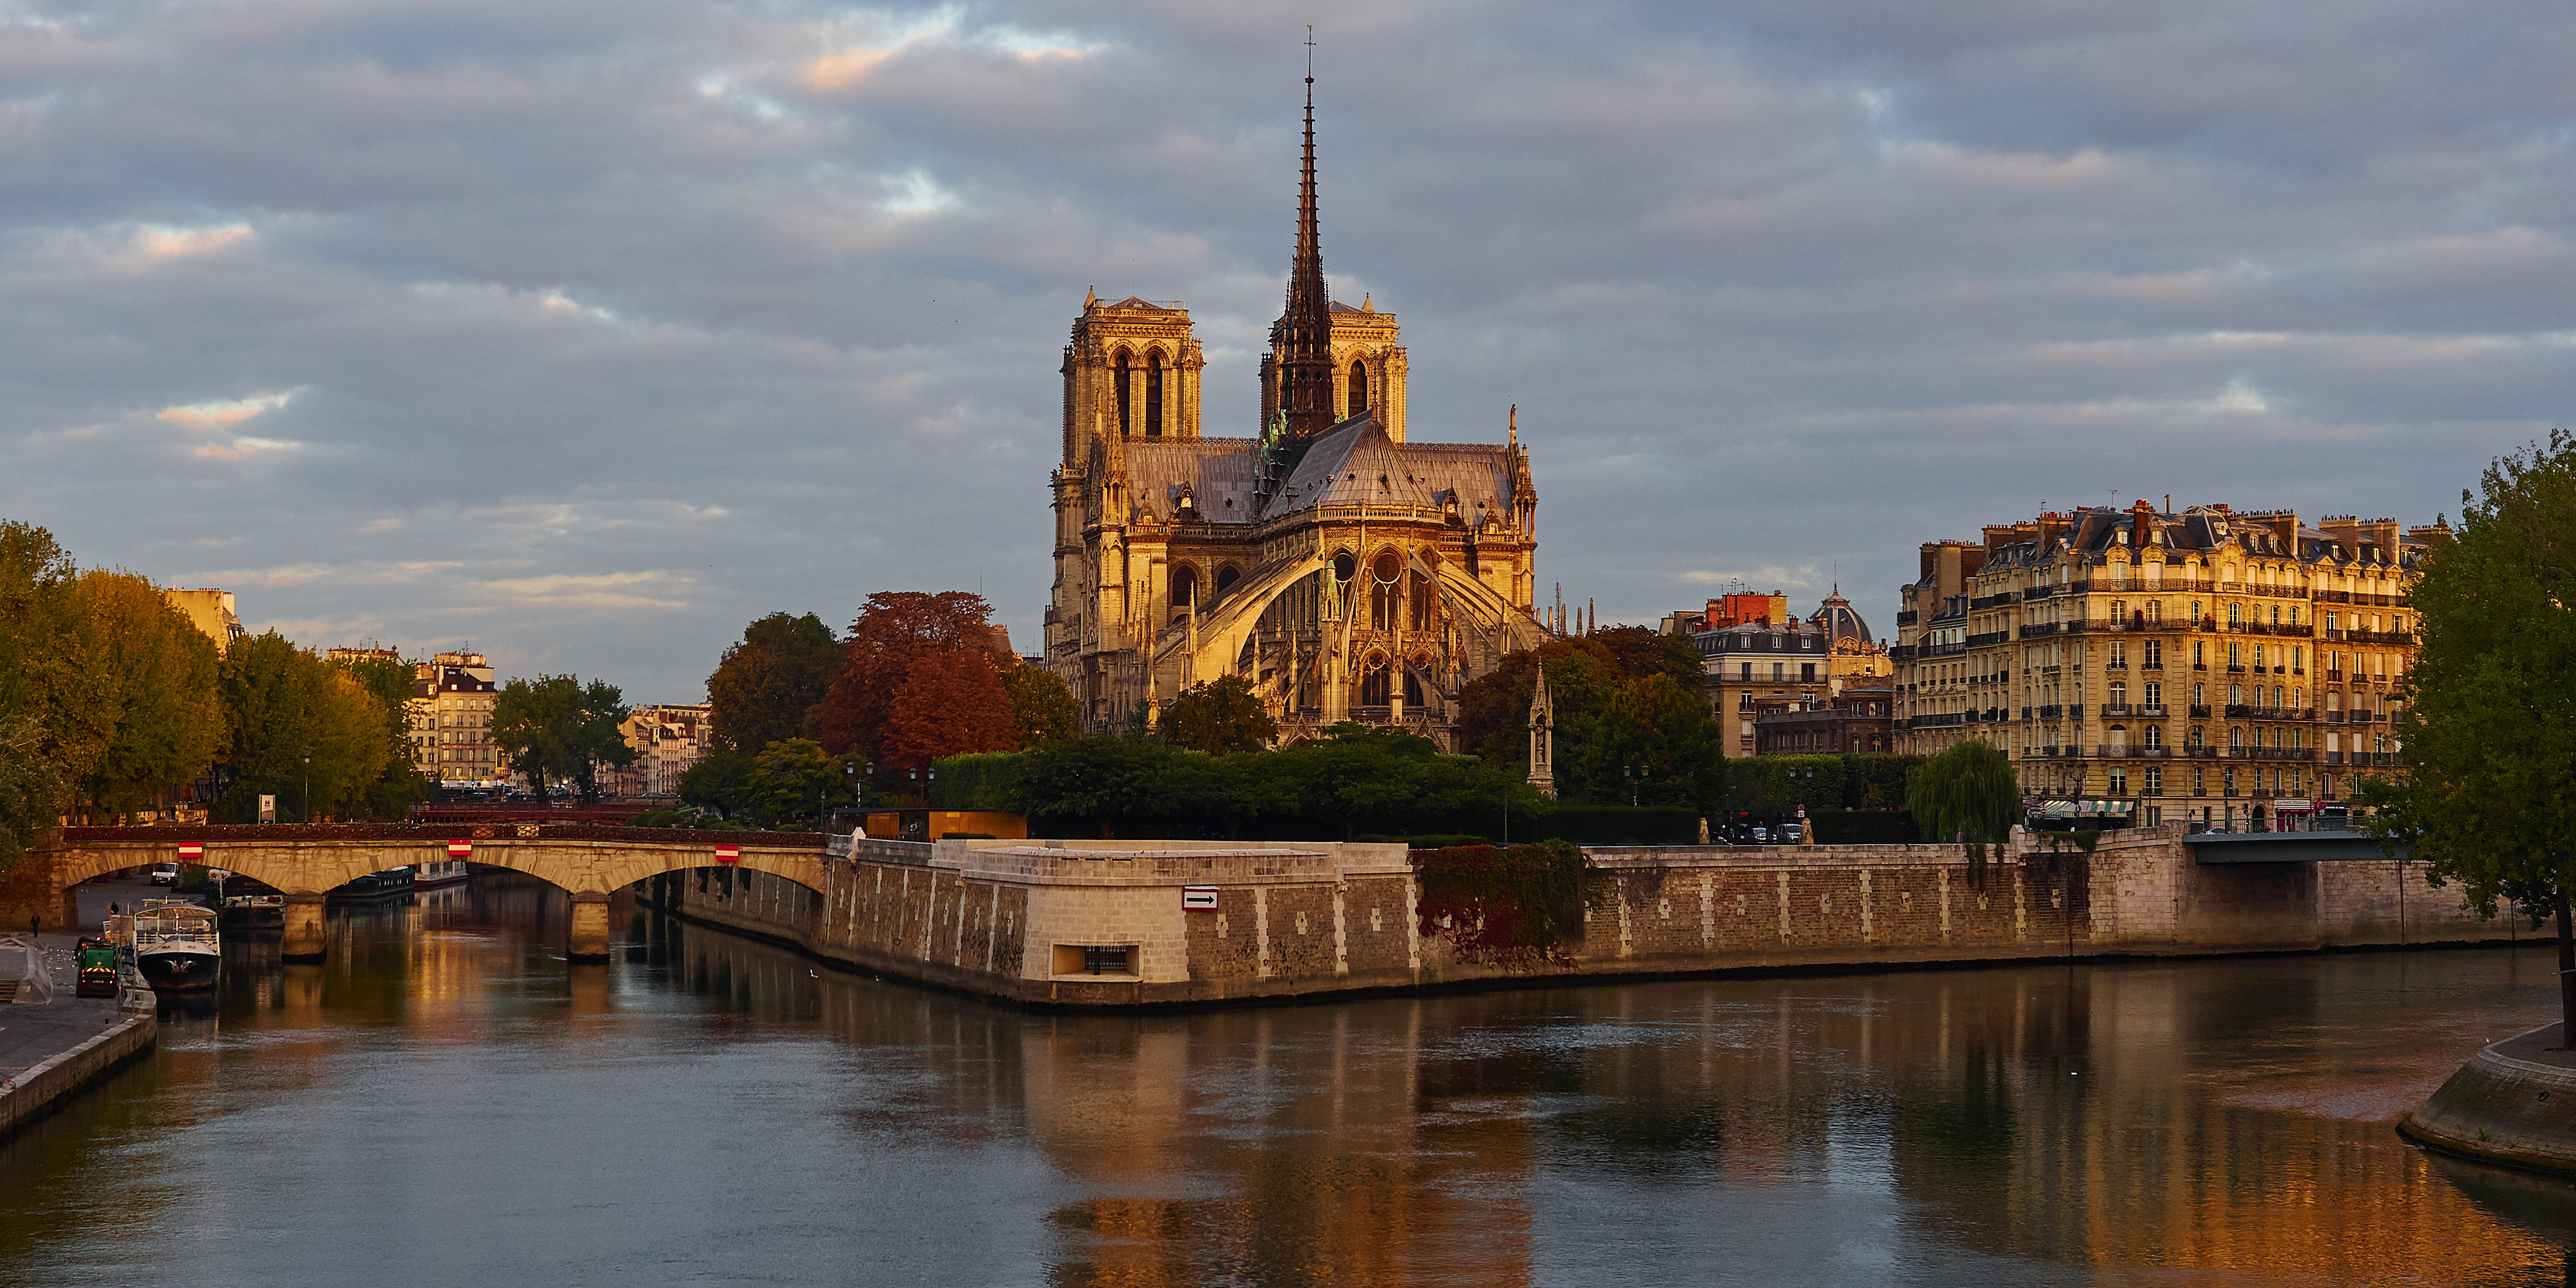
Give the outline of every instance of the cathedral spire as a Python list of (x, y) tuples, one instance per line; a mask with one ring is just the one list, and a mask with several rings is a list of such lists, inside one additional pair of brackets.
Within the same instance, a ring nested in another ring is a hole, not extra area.
[(1310, 62), (1306, 93), (1303, 154), (1297, 232), (1291, 278), (1287, 288), (1284, 354), (1280, 363), (1281, 402), (1291, 438), (1310, 438), (1330, 428), (1335, 419), (1332, 403), (1333, 362), (1330, 351), (1330, 302), (1321, 264), (1315, 162), (1312, 67)]

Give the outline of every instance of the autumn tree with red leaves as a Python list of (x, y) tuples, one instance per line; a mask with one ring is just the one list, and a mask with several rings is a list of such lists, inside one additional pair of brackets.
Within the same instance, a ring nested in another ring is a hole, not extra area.
[[(984, 670), (981, 684), (952, 663), (940, 664), (941, 677), (929, 687), (971, 703), (944, 717), (928, 706), (927, 696), (915, 702), (905, 737), (907, 750), (935, 744), (953, 751), (1017, 748), (1016, 734), (994, 665), (1007, 660), (997, 655), (988, 623), (990, 606), (982, 597), (968, 593), (880, 592), (869, 597), (843, 646), (844, 664), (832, 679), (818, 724), (824, 749), (835, 756), (856, 751), (885, 770), (897, 767), (898, 758), (887, 742), (897, 702), (926, 659), (949, 654), (969, 654)], [(987, 734), (994, 721), (980, 704), (987, 685), (1003, 726), (1013, 730), (1013, 740), (996, 748), (974, 740), (953, 745), (926, 739), (923, 729), (943, 718)], [(904, 765), (928, 763), (906, 758)]]
[(1022, 735), (995, 667), (997, 657), (989, 650), (950, 648), (915, 659), (908, 676), (891, 701), (881, 743), (879, 765), (890, 774), (926, 767), (941, 758), (958, 754), (1018, 750)]

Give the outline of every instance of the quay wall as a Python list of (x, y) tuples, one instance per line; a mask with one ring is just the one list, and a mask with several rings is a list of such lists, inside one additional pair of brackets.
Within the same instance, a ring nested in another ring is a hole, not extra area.
[[(2197, 864), (2178, 827), (2106, 834), (2092, 853), (2047, 849), (2030, 836), (1995, 851), (1980, 882), (1959, 845), (1602, 847), (1588, 851), (1594, 874), (1580, 927), (1566, 949), (1544, 961), (1487, 961), (1421, 917), (1419, 891), (1402, 846), (1368, 844), (981, 840), (910, 843), (858, 839), (848, 853), (826, 855), (819, 891), (772, 873), (697, 870), (654, 877), (648, 897), (682, 917), (779, 941), (831, 962), (1029, 1004), (1066, 1006), (1194, 1004), (1476, 983), (2088, 957), (2273, 952), (2504, 939), (2505, 923), (2479, 920), (2452, 891), (2426, 887), (2420, 864), (2376, 861)], [(1123, 968), (1101, 970), (1084, 948), (1124, 949)], [(1211, 887), (1212, 908), (1184, 910), (1183, 887)]]
[(154, 1008), (148, 1002), (137, 1011), (126, 1014), (94, 1036), (0, 1083), (0, 1138), (6, 1138), (57, 1109), (72, 1096), (150, 1050), (156, 1040), (157, 1020)]

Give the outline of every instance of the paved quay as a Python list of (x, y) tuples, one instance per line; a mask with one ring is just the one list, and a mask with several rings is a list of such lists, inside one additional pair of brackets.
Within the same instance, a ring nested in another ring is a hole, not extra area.
[[(0, 1137), (41, 1116), (126, 1061), (150, 1049), (156, 1027), (155, 1016), (121, 1014), (118, 999), (75, 997), (77, 930), (52, 927), (39, 934), (0, 928), (0, 975), (23, 976), (30, 941), (52, 997), (42, 1002), (22, 983), (16, 1002), (0, 1007)], [(81, 892), (84, 928), (94, 928), (104, 919), (111, 903), (128, 910), (154, 890), (145, 884), (103, 883)]]

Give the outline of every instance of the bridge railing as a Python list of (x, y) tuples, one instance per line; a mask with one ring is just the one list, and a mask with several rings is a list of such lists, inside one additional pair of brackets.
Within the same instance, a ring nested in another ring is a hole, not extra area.
[(915, 842), (843, 835), (831, 838), (825, 848), (826, 858), (919, 866), (928, 865), (935, 850), (934, 844), (929, 842)]

